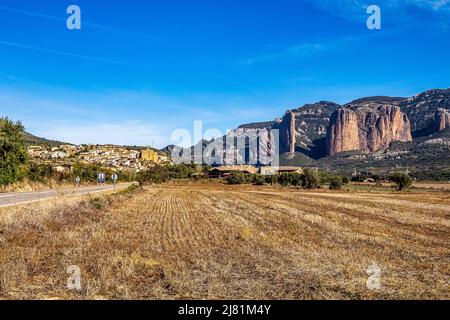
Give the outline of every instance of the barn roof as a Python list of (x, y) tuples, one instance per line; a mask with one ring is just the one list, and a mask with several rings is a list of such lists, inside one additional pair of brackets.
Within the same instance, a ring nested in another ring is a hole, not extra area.
[(247, 172), (253, 174), (257, 173), (258, 171), (258, 169), (253, 166), (249, 165), (226, 165), (224, 166), (216, 167), (209, 170), (211, 171), (228, 172)]

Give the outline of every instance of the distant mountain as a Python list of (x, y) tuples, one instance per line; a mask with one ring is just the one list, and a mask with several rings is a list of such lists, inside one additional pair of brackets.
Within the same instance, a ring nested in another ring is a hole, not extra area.
[(367, 97), (355, 100), (345, 105), (345, 106), (352, 105), (359, 105), (371, 103), (386, 104), (394, 105), (398, 105), (402, 102), (406, 100), (408, 98), (400, 97), (379, 96), (375, 96), (371, 97)]
[(25, 142), (28, 146), (33, 145), (44, 146), (53, 147), (57, 147), (61, 145), (72, 145), (69, 143), (51, 140), (35, 136), (27, 132), (24, 132), (23, 135)]
[[(445, 172), (442, 177), (450, 176), (450, 89), (433, 89), (410, 98), (382, 96), (366, 97), (341, 105), (331, 102), (323, 101), (288, 110), (282, 117), (273, 120), (244, 124), (237, 128), (245, 134), (246, 129), (278, 129), (280, 140), (280, 163), (286, 165), (318, 167), (348, 173), (356, 168), (381, 168), (388, 170), (404, 167), (415, 170), (418, 175), (421, 171), (438, 172)], [(203, 150), (213, 141), (202, 141)], [(233, 154), (233, 146), (229, 150), (225, 150), (225, 154)], [(172, 151), (175, 146), (169, 146), (166, 151)]]
[(313, 104), (307, 104), (299, 108), (288, 110), (283, 117), (275, 120), (242, 125), (241, 128), (275, 128), (280, 130), (281, 163), (288, 165), (315, 166), (333, 170), (342, 170), (348, 173), (356, 167), (391, 169), (401, 167), (415, 168), (417, 172), (421, 171), (444, 171), (450, 175), (450, 89), (432, 89), (410, 98), (381, 96), (366, 97), (341, 105), (331, 102), (320, 102)]
[(274, 126), (275, 122), (276, 121), (270, 121), (266, 122), (260, 122), (245, 124), (239, 126), (238, 129), (256, 129), (269, 128)]
[(415, 138), (430, 134), (431, 134), (437, 130), (445, 129), (446, 125), (439, 128), (437, 121), (441, 121), (440, 114), (450, 113), (450, 88), (448, 89), (439, 89), (429, 90), (401, 102), (400, 106), (402, 110), (408, 117), (411, 123), (412, 134)]

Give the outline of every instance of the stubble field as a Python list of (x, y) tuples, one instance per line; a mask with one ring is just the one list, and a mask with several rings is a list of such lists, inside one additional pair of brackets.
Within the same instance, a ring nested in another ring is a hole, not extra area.
[[(60, 199), (17, 207), (0, 209), (0, 298), (7, 299), (449, 299), (450, 253), (450, 192), (417, 192), (399, 193), (391, 192), (307, 191), (267, 187), (239, 186), (235, 187), (217, 184), (172, 184), (111, 196)], [(67, 266), (80, 266), (82, 289), (78, 292), (67, 289)], [(380, 289), (369, 290), (366, 284), (368, 267), (377, 265), (380, 270)]]

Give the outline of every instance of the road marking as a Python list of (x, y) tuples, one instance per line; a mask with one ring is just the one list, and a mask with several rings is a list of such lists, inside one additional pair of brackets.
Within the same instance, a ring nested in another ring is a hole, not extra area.
[[(8, 198), (15, 197), (17, 198), (10, 203), (0, 204), (0, 208), (9, 207), (25, 204), (53, 199), (58, 198), (59, 194), (66, 196), (80, 196), (108, 191), (114, 191), (113, 186), (94, 186), (92, 187), (87, 187), (83, 189), (77, 189), (55, 190), (51, 190), (39, 192), (27, 192), (10, 194), (0, 195), (0, 198)], [(20, 201), (20, 199), (27, 196), (31, 197), (35, 196), (37, 198), (30, 200)], [(129, 184), (122, 184), (118, 186), (120, 189), (125, 188), (129, 186)]]

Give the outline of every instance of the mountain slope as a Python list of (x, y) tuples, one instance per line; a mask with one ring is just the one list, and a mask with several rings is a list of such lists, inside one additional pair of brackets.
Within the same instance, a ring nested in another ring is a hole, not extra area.
[(30, 146), (31, 145), (45, 146), (52, 147), (57, 147), (65, 144), (70, 145), (70, 143), (67, 143), (58, 141), (50, 140), (43, 138), (35, 136), (27, 132), (24, 132), (23, 135), (26, 145)]

